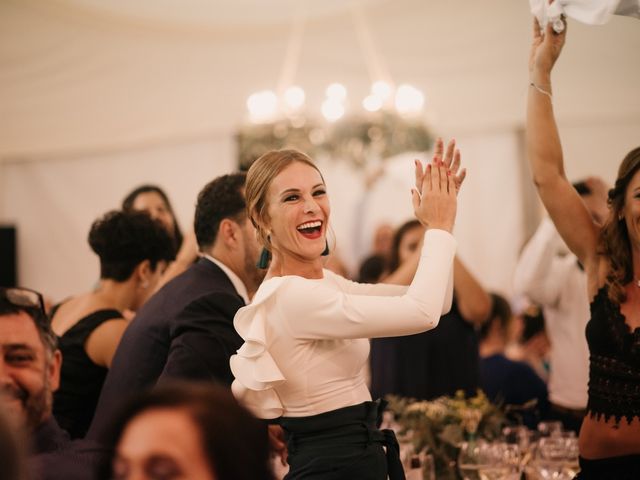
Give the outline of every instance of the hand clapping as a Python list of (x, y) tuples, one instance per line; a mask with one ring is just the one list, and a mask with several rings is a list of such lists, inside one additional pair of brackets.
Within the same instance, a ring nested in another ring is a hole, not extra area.
[(416, 159), (415, 168), (416, 189), (412, 189), (412, 199), (415, 213), (418, 220), (428, 228), (436, 228), (451, 231), (454, 225), (457, 207), (457, 194), (467, 173), (464, 168), (458, 173), (460, 166), (460, 152), (455, 147), (455, 140), (450, 140), (445, 153), (443, 141), (439, 138), (436, 142), (434, 154), (431, 163), (424, 169), (420, 161)]

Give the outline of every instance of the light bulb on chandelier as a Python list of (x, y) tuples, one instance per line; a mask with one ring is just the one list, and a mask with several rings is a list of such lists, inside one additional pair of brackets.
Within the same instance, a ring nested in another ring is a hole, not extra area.
[(398, 87), (395, 97), (395, 107), (400, 114), (417, 114), (422, 111), (424, 104), (424, 96), (421, 91), (411, 85), (403, 84)]
[(305, 92), (301, 87), (297, 86), (291, 86), (285, 90), (283, 97), (284, 103), (287, 109), (292, 111), (296, 111), (300, 109), (304, 106), (305, 100)]
[[(317, 155), (338, 159), (347, 159), (360, 168), (369, 160), (389, 158), (403, 152), (420, 152), (430, 150), (434, 138), (421, 116), (425, 103), (425, 95), (416, 87), (404, 84), (397, 86), (375, 46), (371, 30), (368, 26), (361, 3), (353, 2), (351, 13), (355, 35), (360, 46), (371, 84), (367, 90), (359, 92), (360, 82), (350, 86), (349, 93), (343, 84), (333, 81), (322, 91), (306, 92), (295, 79), (302, 54), (302, 43), (306, 20), (304, 9), (292, 17), (292, 25), (282, 67), (274, 91), (266, 90), (252, 94), (247, 101), (248, 121), (241, 127), (237, 136), (239, 162), (246, 168), (261, 155), (270, 149), (297, 148), (313, 156)], [(318, 103), (309, 100), (321, 97)]]
[[(415, 116), (423, 112), (425, 101), (424, 94), (414, 86), (403, 84), (396, 89), (386, 82), (382, 81), (377, 81), (372, 84), (370, 92), (362, 101), (362, 108), (368, 112), (372, 113), (384, 110), (393, 110), (403, 116)], [(247, 101), (250, 119), (254, 123), (263, 123), (300, 114), (305, 106), (306, 96), (305, 92), (300, 86), (292, 86), (285, 89), (280, 99), (273, 91), (267, 90), (252, 94)], [(347, 112), (347, 90), (344, 85), (335, 82), (326, 87), (325, 98), (319, 109), (326, 120), (333, 122), (343, 117)]]
[(247, 100), (247, 108), (248, 108), (251, 121), (255, 123), (260, 123), (272, 121), (278, 115), (278, 99), (274, 92), (270, 90), (265, 90), (251, 94)]
[(335, 98), (330, 97), (325, 100), (322, 105), (321, 110), (323, 115), (328, 121), (333, 122), (341, 118), (345, 113), (345, 108), (342, 102), (341, 102)]

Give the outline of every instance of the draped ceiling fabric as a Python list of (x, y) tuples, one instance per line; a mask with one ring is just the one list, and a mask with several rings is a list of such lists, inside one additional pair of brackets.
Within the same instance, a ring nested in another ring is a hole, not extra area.
[[(84, 243), (90, 222), (107, 209), (116, 207), (126, 191), (144, 180), (166, 185), (184, 225), (190, 223), (195, 195), (207, 179), (234, 168), (233, 132), (245, 118), (245, 100), (251, 92), (277, 86), (292, 20), (301, 0), (113, 0), (0, 0), (0, 221), (15, 223), (20, 231), (20, 281), (59, 297), (90, 286), (97, 276), (96, 262)], [(396, 83), (411, 83), (426, 92), (426, 114), (436, 133), (459, 138), (470, 154), (469, 190), (485, 196), (481, 202), (468, 199), (457, 227), (467, 235), (459, 241), (476, 272), (493, 276), (492, 286), (507, 291), (510, 272), (487, 267), (506, 250), (491, 238), (523, 237), (524, 231), (508, 232), (525, 221), (522, 211), (510, 213), (507, 227), (497, 221), (497, 205), (521, 206), (522, 168), (512, 166), (523, 161), (519, 143), (528, 82), (526, 66), (531, 27), (528, 1), (506, 0), (362, 0), (361, 5), (379, 53)], [(637, 19), (617, 17), (603, 27), (590, 27), (570, 21), (568, 43), (554, 75), (554, 101), (571, 176), (598, 174), (612, 181), (614, 166), (627, 150), (639, 143), (640, 103), (637, 81), (640, 76), (640, 30)], [(371, 82), (355, 33), (347, 0), (310, 1), (296, 81), (306, 89), (310, 108), (318, 110), (327, 84), (338, 80), (348, 87), (352, 107), (357, 109)], [(347, 211), (361, 187), (346, 184), (360, 181), (358, 173), (328, 166), (341, 192), (334, 200), (334, 227), (346, 251), (350, 245), (346, 233), (352, 220)], [(65, 278), (51, 278), (51, 272), (65, 273)]]
[[(0, 9), (0, 157), (13, 159), (25, 156), (116, 149), (231, 130), (243, 119), (247, 94), (262, 88), (274, 88), (281, 68), (292, 16), (297, 0), (248, 0), (228, 2), (204, 0), (127, 1), (103, 2), (96, 0), (1, 0)], [(526, 53), (529, 42), (530, 20), (528, 2), (507, 0), (472, 1), (377, 0), (363, 3), (376, 44), (396, 81), (413, 83), (424, 90), (439, 130), (505, 127), (522, 123), (523, 96), (527, 86)], [(616, 18), (607, 27), (589, 27), (571, 23), (569, 41), (558, 71), (559, 86), (566, 85), (558, 110), (561, 115), (571, 118), (637, 118), (640, 102), (636, 82), (640, 68), (637, 58), (640, 30), (636, 19)], [(364, 96), (369, 81), (346, 1), (310, 2), (330, 5), (310, 17), (304, 37), (297, 81), (308, 90), (311, 104), (318, 105), (325, 85), (337, 79)]]

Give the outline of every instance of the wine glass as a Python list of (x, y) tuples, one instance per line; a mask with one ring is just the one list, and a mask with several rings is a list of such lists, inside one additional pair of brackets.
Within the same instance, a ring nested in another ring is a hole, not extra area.
[(533, 462), (533, 466), (539, 478), (543, 480), (569, 480), (573, 478), (579, 470), (578, 457), (578, 443), (575, 434), (571, 435), (566, 432), (562, 432), (550, 437), (542, 437), (538, 442), (535, 460)]
[(458, 459), (458, 468), (463, 480), (518, 480), (521, 474), (520, 457), (520, 450), (517, 445), (504, 442), (488, 442), (481, 440), (477, 442), (469, 442), (462, 445)]

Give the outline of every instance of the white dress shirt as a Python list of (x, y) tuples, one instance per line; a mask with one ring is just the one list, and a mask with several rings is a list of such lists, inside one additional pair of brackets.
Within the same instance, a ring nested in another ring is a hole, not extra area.
[(549, 398), (552, 403), (566, 408), (581, 409), (586, 408), (587, 398), (589, 355), (585, 332), (586, 325), (590, 317), (590, 308), (588, 296), (586, 275), (579, 266), (577, 259), (572, 253), (560, 257), (558, 253), (564, 245), (550, 219), (544, 218), (536, 232), (524, 249), (516, 267), (514, 278), (514, 289), (516, 293), (522, 294), (543, 307), (546, 329), (551, 345), (550, 362), (551, 366), (548, 385)]
[(235, 378), (232, 387), (233, 393), (260, 418), (293, 417), (309, 416), (372, 400), (365, 381), (365, 368), (369, 351), (368, 338), (414, 334), (436, 327), (441, 315), (450, 309), (453, 283), (452, 268), (456, 245), (453, 235), (441, 230), (428, 230), (425, 235), (422, 254), (414, 280), (409, 287), (383, 284), (374, 285), (354, 283), (325, 269), (323, 279), (308, 279), (298, 276), (273, 277), (262, 283), (251, 304), (238, 310), (233, 324), (245, 343), (229, 361)]

